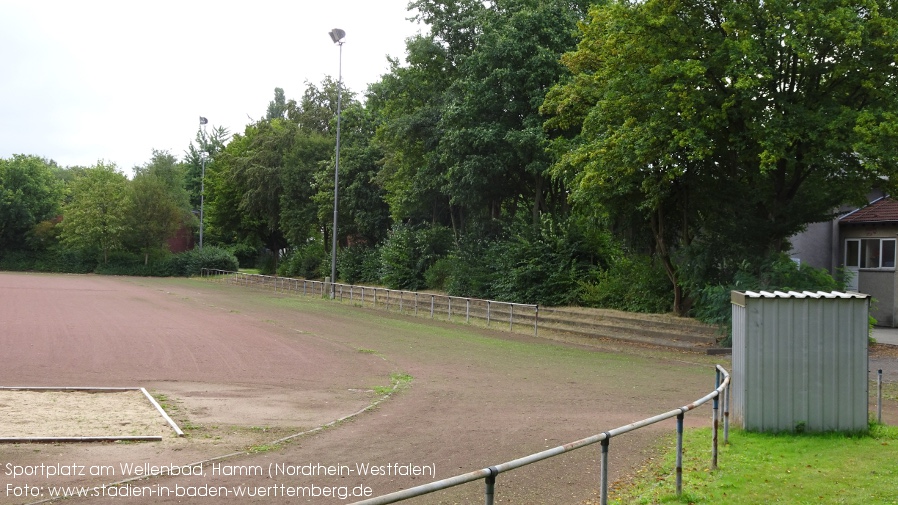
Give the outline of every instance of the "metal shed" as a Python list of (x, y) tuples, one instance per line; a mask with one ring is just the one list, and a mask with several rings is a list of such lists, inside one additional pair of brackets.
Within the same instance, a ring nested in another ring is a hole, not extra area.
[(868, 326), (869, 296), (864, 294), (836, 292), (744, 292), (732, 291), (731, 295), (733, 324), (732, 330), (733, 385), (731, 390), (733, 421), (747, 430), (762, 431), (855, 431), (868, 429)]

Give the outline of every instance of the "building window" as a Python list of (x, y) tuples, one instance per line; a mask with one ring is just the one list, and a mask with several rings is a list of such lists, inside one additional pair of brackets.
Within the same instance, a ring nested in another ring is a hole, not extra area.
[(870, 239), (846, 239), (845, 266), (850, 268), (871, 269), (895, 269), (896, 259), (896, 239), (885, 239), (874, 238)]

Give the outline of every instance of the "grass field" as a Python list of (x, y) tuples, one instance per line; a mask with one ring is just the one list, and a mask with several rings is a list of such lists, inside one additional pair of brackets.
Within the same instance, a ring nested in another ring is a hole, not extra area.
[(754, 505), (760, 503), (783, 504), (898, 504), (898, 427), (872, 424), (868, 434), (763, 434), (734, 430), (730, 432), (730, 445), (720, 447), (718, 470), (711, 472), (709, 451), (710, 429), (688, 430), (684, 437), (683, 494), (678, 498), (675, 494), (675, 442), (668, 439), (663, 455), (642, 469), (630, 483), (615, 494), (612, 503), (627, 504), (686, 503), (690, 504), (717, 503)]

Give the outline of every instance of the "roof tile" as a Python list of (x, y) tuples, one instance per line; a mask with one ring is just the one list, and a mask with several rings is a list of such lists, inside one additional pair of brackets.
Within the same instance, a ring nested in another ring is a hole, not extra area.
[(873, 223), (898, 222), (898, 202), (890, 197), (884, 197), (847, 215), (840, 219), (840, 223), (858, 224)]

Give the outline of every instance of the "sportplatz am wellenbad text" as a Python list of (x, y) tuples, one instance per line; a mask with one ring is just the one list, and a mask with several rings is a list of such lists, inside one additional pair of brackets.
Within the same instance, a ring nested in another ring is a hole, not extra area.
[(207, 470), (202, 464), (186, 465), (160, 465), (120, 463), (117, 471), (115, 465), (96, 465), (56, 464), (18, 465), (7, 462), (4, 466), (4, 475), (12, 478), (31, 477), (42, 477), (46, 478), (80, 476), (117, 476), (121, 477), (174, 476), (182, 475), (207, 477), (232, 476), (258, 476), (272, 478), (280, 476), (299, 476), (308, 477), (331, 476), (421, 476), (435, 478), (435, 464), (419, 465), (407, 463), (374, 464), (366, 463), (327, 465), (309, 463), (300, 465), (285, 463), (270, 463), (267, 467), (262, 465), (231, 465), (220, 463), (212, 463)]

